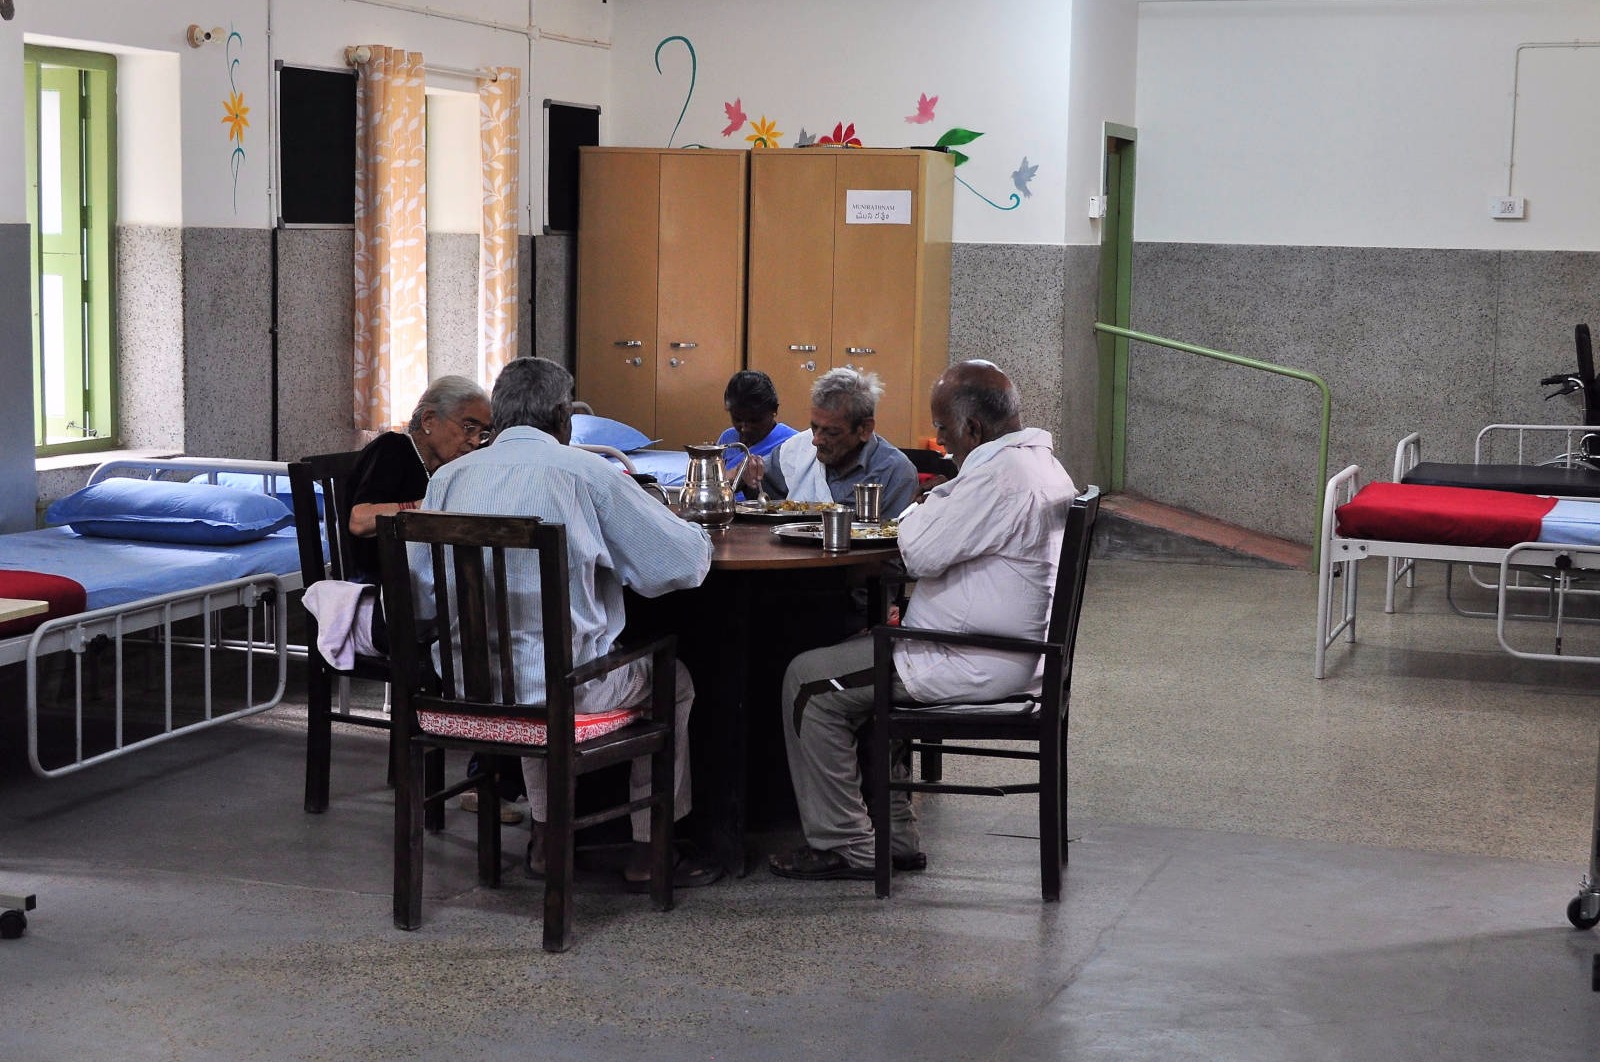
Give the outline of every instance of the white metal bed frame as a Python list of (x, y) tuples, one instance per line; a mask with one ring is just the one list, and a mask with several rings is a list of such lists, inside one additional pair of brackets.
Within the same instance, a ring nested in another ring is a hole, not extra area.
[[(1394, 587), (1402, 574), (1414, 585), (1415, 560), (1488, 565), (1497, 568), (1495, 628), (1501, 648), (1512, 655), (1524, 659), (1598, 663), (1600, 656), (1563, 654), (1561, 640), (1567, 597), (1572, 594), (1592, 594), (1597, 591), (1574, 589), (1574, 582), (1589, 573), (1600, 573), (1600, 547), (1526, 542), (1506, 548), (1449, 546), (1340, 537), (1337, 533), (1335, 508), (1353, 498), (1358, 488), (1359, 466), (1350, 465), (1330, 479), (1325, 490), (1322, 518), (1314, 676), (1321, 680), (1325, 675), (1327, 650), (1342, 632), (1353, 645), (1356, 631), (1357, 565), (1369, 556), (1387, 558), (1385, 613), (1395, 612)], [(1533, 589), (1518, 583), (1520, 574), (1536, 571), (1545, 584), (1539, 590), (1552, 595), (1555, 642), (1553, 653), (1529, 652), (1513, 647), (1506, 636), (1510, 594)], [(1600, 924), (1600, 769), (1598, 765), (1589, 866), (1565, 912), (1573, 927), (1586, 930)], [(1396, 451), (1395, 482), (1411, 467), (1401, 463), (1408, 456), (1413, 466), (1421, 455), (1417, 434), (1403, 438)], [(1342, 613), (1335, 621), (1333, 579), (1343, 578)], [(1534, 430), (1570, 430), (1523, 425), (1491, 425), (1489, 429)], [(1483, 432), (1479, 434), (1478, 463), (1482, 463)]]
[[(298, 559), (289, 573), (256, 575), (158, 595), (49, 620), (31, 632), (0, 641), (0, 664), (24, 663), (26, 672), (29, 767), (39, 776), (53, 779), (186, 734), (272, 709), (280, 702), (286, 689), (288, 655), (287, 594), (302, 587)], [(131, 741), (125, 736), (124, 645), (128, 637), (153, 634), (162, 647), (164, 716), (159, 732)], [(72, 652), (74, 754), (70, 762), (46, 767), (39, 753), (39, 665), (42, 658), (61, 652)], [(213, 483), (220, 473), (261, 474), (264, 491), (272, 493), (273, 477), (287, 476), (287, 463), (203, 458), (124, 458), (102, 463), (89, 477), (90, 484), (115, 477), (188, 479), (206, 473)], [(113, 733), (111, 749), (85, 755), (84, 654), (94, 645), (104, 645), (113, 657)], [(219, 706), (213, 693), (213, 655), (224, 650), (270, 654), (276, 666), (276, 684), (269, 694), (258, 690), (254, 667), (245, 667), (241, 703)], [(199, 719), (175, 722), (173, 651), (179, 645), (200, 650), (203, 702)], [(247, 608), (245, 638), (223, 638), (215, 614), (238, 605)], [(174, 632), (175, 623), (200, 617), (203, 634), (188, 639)]]
[[(1490, 566), (1500, 573), (1495, 584), (1483, 584), (1497, 591), (1497, 636), (1507, 653), (1524, 658), (1600, 663), (1600, 656), (1575, 656), (1561, 654), (1559, 641), (1565, 617), (1564, 599), (1575, 593), (1593, 593), (1573, 586), (1586, 573), (1600, 573), (1600, 546), (1523, 542), (1508, 548), (1447, 545), (1343, 537), (1337, 533), (1335, 510), (1356, 496), (1360, 467), (1352, 464), (1331, 478), (1325, 489), (1322, 522), (1314, 677), (1325, 678), (1327, 651), (1342, 633), (1351, 645), (1356, 641), (1357, 564), (1370, 556), (1388, 559), (1384, 613), (1395, 612), (1395, 585), (1402, 576), (1414, 581), (1414, 561), (1423, 560)], [(1546, 582), (1537, 591), (1554, 596), (1553, 617), (1556, 621), (1556, 653), (1531, 653), (1512, 647), (1504, 637), (1510, 594), (1533, 589), (1517, 583), (1518, 574), (1536, 571)], [(1343, 578), (1342, 611), (1336, 614), (1333, 580)]]

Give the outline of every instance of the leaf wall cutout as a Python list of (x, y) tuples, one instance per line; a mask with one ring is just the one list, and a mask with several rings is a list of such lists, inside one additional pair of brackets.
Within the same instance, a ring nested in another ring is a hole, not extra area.
[(942, 135), (936, 143), (936, 147), (947, 147), (968, 144), (981, 137), (983, 133), (959, 128), (953, 128)]

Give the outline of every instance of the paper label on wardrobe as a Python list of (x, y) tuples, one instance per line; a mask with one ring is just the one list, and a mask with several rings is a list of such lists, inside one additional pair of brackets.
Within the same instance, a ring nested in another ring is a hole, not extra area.
[(846, 193), (846, 224), (887, 224), (908, 225), (912, 223), (912, 193), (910, 189), (868, 190), (849, 189)]

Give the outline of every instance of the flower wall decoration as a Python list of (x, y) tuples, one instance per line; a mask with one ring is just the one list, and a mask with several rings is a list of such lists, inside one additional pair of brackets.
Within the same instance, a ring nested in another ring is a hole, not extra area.
[(226, 40), (226, 59), (230, 91), (224, 102), (224, 115), (221, 120), (228, 128), (228, 140), (233, 146), (230, 157), (230, 167), (233, 183), (233, 213), (238, 214), (237, 194), (239, 174), (246, 157), (244, 142), (245, 131), (249, 126), (248, 116), (250, 109), (245, 103), (243, 94), (237, 87), (236, 78), (243, 46), (243, 37), (235, 30), (231, 30)]
[(746, 141), (750, 142), (753, 148), (774, 148), (779, 146), (779, 138), (784, 134), (776, 128), (776, 123), (768, 120), (764, 114), (759, 121), (750, 123), (753, 132), (745, 137)]
[[(750, 120), (740, 97), (722, 104), (726, 122), (721, 131), (722, 137), (730, 137), (748, 124), (751, 131), (743, 138), (753, 148), (779, 148), (783, 133), (776, 128), (777, 122), (763, 114), (759, 120)], [(955, 180), (991, 207), (1004, 211), (1017, 210), (1025, 197), (1031, 197), (1030, 184), (1040, 168), (1025, 156), (1010, 176), (1014, 188), (1004, 204), (989, 198), (956, 173)], [(864, 145), (853, 122), (839, 121), (830, 133), (818, 137), (801, 125), (793, 146), (801, 148), (819, 145), (861, 149)], [(698, 61), (693, 44), (681, 34), (664, 37), (657, 45), (654, 56), (657, 75), (662, 73), (660, 57), (663, 49), (671, 43), (681, 43), (689, 56), (689, 75), (687, 93), (666, 146), (672, 146), (689, 107), (698, 73)], [(957, 149), (970, 145), (985, 134), (981, 132), (954, 126), (941, 135), (934, 145), (951, 156), (954, 166), (958, 168), (971, 159), (966, 153)], [(920, 92), (913, 113), (904, 117), (907, 124), (923, 125), (933, 121), (940, 96)]]
[(817, 144), (840, 146), (850, 148), (859, 148), (864, 145), (857, 135), (853, 121), (847, 125), (841, 122), (836, 124), (831, 135), (825, 135), (818, 139)]

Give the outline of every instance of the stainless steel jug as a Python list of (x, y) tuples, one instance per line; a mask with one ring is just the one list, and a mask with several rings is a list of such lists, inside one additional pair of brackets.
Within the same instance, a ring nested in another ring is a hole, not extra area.
[[(734, 442), (726, 446), (714, 443), (685, 446), (689, 458), (686, 479), (679, 503), (679, 514), (685, 519), (702, 525), (713, 532), (730, 526), (734, 518), (734, 486), (749, 457), (749, 451), (742, 443)], [(729, 446), (743, 451), (743, 458), (730, 470), (724, 471), (722, 455)]]

